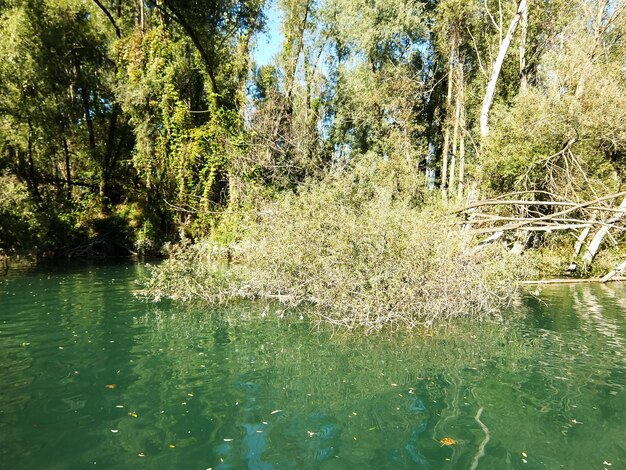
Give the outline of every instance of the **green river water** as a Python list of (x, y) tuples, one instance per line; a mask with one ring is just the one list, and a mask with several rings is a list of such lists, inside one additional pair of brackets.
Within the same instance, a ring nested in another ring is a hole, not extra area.
[(167, 303), (151, 304), (134, 299), (132, 292), (145, 268), (139, 264), (100, 265), (91, 263), (10, 270), (0, 274), (0, 468), (11, 469), (133, 468), (176, 469), (358, 469), (362, 468), (417, 469), (615, 469), (626, 468), (626, 288), (625, 284), (546, 287), (520, 300), (507, 315), (514, 318), (506, 326), (466, 324), (429, 337), (351, 337), (313, 329), (303, 322), (281, 318), (282, 312), (271, 306), (245, 305), (225, 311), (191, 310)]

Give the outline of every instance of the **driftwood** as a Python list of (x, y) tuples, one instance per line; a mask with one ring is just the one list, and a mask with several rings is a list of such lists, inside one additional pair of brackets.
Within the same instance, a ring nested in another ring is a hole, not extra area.
[(606, 283), (606, 282), (619, 279), (618, 275), (623, 273), (626, 269), (626, 262), (623, 262), (617, 266), (612, 270), (600, 279), (601, 282)]
[[(478, 244), (477, 249), (481, 249), (485, 245), (508, 234), (507, 239), (512, 234), (520, 240), (526, 240), (529, 234), (535, 232), (549, 233), (559, 231), (573, 231), (576, 239), (569, 271), (575, 271), (578, 266), (577, 261), (582, 253), (582, 262), (586, 265), (590, 265), (605, 238), (611, 238), (616, 246), (617, 243), (610, 233), (611, 230), (625, 231), (626, 211), (626, 191), (598, 197), (588, 201), (559, 200), (556, 194), (545, 191), (523, 191), (505, 195), (499, 198), (474, 202), (457, 212), (465, 216), (464, 225), (467, 231), (475, 236), (489, 235)], [(538, 198), (544, 198), (548, 200), (537, 200), (527, 195), (533, 195)], [(620, 198), (621, 202), (617, 208), (614, 206)]]
[(600, 227), (589, 244), (583, 256), (583, 261), (589, 264), (593, 261), (604, 239), (609, 233), (610, 225), (612, 226), (620, 221), (623, 217), (626, 210), (626, 197), (624, 197), (619, 207), (622, 212), (616, 213), (612, 218), (608, 220), (608, 224)]
[[(471, 233), (477, 235), (493, 233), (501, 231), (538, 231), (549, 232), (557, 230), (565, 230), (586, 229), (596, 226), (604, 228), (602, 232), (606, 235), (610, 229), (626, 230), (623, 226), (617, 224), (626, 213), (626, 202), (622, 202), (618, 209), (600, 204), (614, 201), (618, 198), (626, 196), (626, 191), (617, 193), (600, 197), (590, 201), (581, 202), (548, 200), (544, 201), (521, 199), (496, 199), (479, 201), (469, 205), (460, 211), (469, 217), (464, 224), (472, 226)], [(502, 208), (507, 208), (509, 212), (518, 212), (526, 215), (518, 217), (479, 212), (475, 210), (483, 207)], [(596, 215), (604, 212), (614, 214), (606, 221)], [(549, 212), (550, 208), (558, 208), (557, 212)]]
[(521, 281), (520, 285), (540, 285), (563, 284), (577, 284), (600, 283), (604, 283), (609, 281), (614, 282), (621, 282), (626, 281), (626, 277), (622, 276), (617, 276), (615, 275), (605, 281), (604, 280), (608, 275), (602, 278), (587, 278), (583, 279), (571, 278), (552, 279), (534, 280)]

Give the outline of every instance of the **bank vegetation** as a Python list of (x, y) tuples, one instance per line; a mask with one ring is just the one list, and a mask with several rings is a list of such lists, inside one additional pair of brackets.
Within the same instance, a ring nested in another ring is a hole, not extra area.
[[(315, 305), (318, 318), (344, 327), (416, 326), (461, 315), (488, 316), (507, 300), (515, 279), (532, 276), (599, 276), (624, 270), (626, 135), (626, 3), (622, 0), (209, 0), (6, 0), (0, 2), (0, 246), (3, 256), (24, 252), (47, 256), (145, 256), (165, 253), (169, 259), (151, 281), (157, 295), (222, 302), (233, 297), (274, 297), (299, 305)], [(223, 252), (230, 269), (215, 269), (214, 256)], [(268, 54), (268, 35), (283, 39), (277, 49)]]

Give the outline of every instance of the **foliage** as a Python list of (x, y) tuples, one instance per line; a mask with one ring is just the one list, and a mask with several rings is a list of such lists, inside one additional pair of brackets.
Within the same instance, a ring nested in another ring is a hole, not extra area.
[(147, 287), (151, 297), (167, 296), (178, 299), (201, 298), (212, 304), (222, 302), (231, 297), (266, 297), (279, 299), (291, 305), (314, 305), (308, 312), (315, 321), (349, 329), (369, 330), (428, 327), (460, 317), (486, 318), (497, 314), (499, 308), (508, 302), (513, 291), (516, 272), (500, 250), (469, 251), (469, 239), (455, 219), (434, 211), (416, 209), (416, 196), (402, 180), (402, 167), (393, 161), (383, 162), (366, 160), (353, 170), (329, 175), (324, 181), (304, 186), (297, 195), (286, 195), (269, 208), (268, 212), (241, 242), (231, 248), (236, 264), (224, 271), (216, 261), (220, 251), (212, 244), (202, 244), (177, 250), (173, 257), (156, 270)]
[(485, 318), (495, 313), (508, 300), (512, 284), (505, 264), (494, 261), (500, 253), (489, 251), (474, 254), (468, 248), (468, 238), (462, 233), (457, 221), (429, 211), (419, 212), (409, 207), (405, 201), (393, 201), (389, 193), (378, 194), (373, 200), (360, 203), (358, 191), (355, 200), (345, 196), (344, 182), (307, 188), (298, 198), (288, 198), (276, 208), (276, 215), (261, 226), (249, 245), (250, 252), (243, 255), (244, 263), (251, 268), (250, 282), (256, 291), (289, 296), (298, 301), (308, 301), (316, 306), (310, 312), (316, 320), (347, 328), (362, 328), (376, 330), (384, 327), (401, 328), (429, 327), (438, 322), (445, 323), (457, 317)]
[(221, 304), (231, 299), (231, 290), (238, 282), (238, 277), (235, 270), (226, 269), (225, 258), (225, 250), (213, 243), (201, 241), (190, 245), (181, 244), (165, 247), (168, 251), (168, 259), (151, 270), (150, 276), (144, 279), (145, 292), (152, 300), (159, 300), (164, 297), (182, 301), (196, 301), (201, 300), (213, 305)]
[(26, 186), (13, 178), (0, 175), (0, 186), (2, 190), (0, 194), (0, 251), (5, 252), (14, 251), (27, 251), (40, 244), (42, 240), (42, 226), (36, 215), (36, 206), (30, 198)]
[[(7, 186), (7, 195), (23, 194), (25, 231), (24, 244), (8, 233), (0, 242), (9, 247), (61, 254), (119, 252), (146, 254), (158, 252), (163, 243), (208, 239), (225, 246), (251, 239), (248, 230), (272, 203), (293, 217), (294, 228), (300, 223), (299, 201), (323, 201), (353, 224), (376, 219), (386, 210), (397, 218), (379, 221), (407, 244), (409, 235), (388, 226), (394, 222), (421, 230), (415, 207), (438, 207), (437, 185), (451, 206), (463, 205), (481, 191), (489, 197), (520, 191), (530, 199), (582, 201), (620, 190), (626, 168), (624, 118), (626, 87), (624, 68), (626, 13), (624, 0), (545, 0), (529, 2), (524, 14), (517, 15), (520, 1), (284, 0), (209, 1), (15, 0), (0, 2), (0, 55), (0, 171), (20, 186)], [(255, 65), (252, 50), (268, 16), (279, 13), (282, 48), (268, 65)], [(477, 132), (483, 104), (492, 102), (487, 82), (496, 83), (489, 133)], [(535, 235), (528, 246), (572, 244), (570, 239)], [(256, 227), (273, 237), (264, 218)], [(520, 20), (510, 39), (506, 29)], [(496, 216), (530, 215), (503, 211)], [(489, 79), (495, 70), (500, 70), (495, 82)], [(280, 235), (290, 230), (285, 220)], [(280, 215), (266, 219), (283, 223)]]

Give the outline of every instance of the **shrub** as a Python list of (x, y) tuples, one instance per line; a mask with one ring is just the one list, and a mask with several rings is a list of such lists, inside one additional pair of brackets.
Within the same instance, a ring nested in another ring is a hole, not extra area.
[(258, 221), (241, 242), (230, 248), (236, 262), (226, 271), (220, 263), (220, 253), (214, 245), (204, 243), (176, 249), (171, 258), (155, 271), (147, 286), (153, 297), (166, 296), (184, 300), (203, 299), (213, 304), (233, 298), (250, 297), (274, 298), (299, 307), (315, 321), (349, 329), (366, 329), (431, 327), (438, 322), (448, 322), (458, 317), (487, 318), (496, 315), (513, 294), (515, 273), (508, 257), (495, 247), (479, 251), (471, 249), (469, 237), (455, 218), (433, 210), (422, 210), (415, 206), (415, 195), (399, 193), (397, 185), (373, 186), (357, 172), (348, 172), (306, 185), (298, 194), (286, 195), (268, 208), (269, 215)]
[(510, 297), (512, 276), (503, 253), (495, 253), (496, 247), (475, 253), (469, 246), (469, 238), (462, 230), (457, 219), (432, 211), (421, 211), (408, 207), (406, 201), (392, 201), (382, 195), (356, 207), (325, 188), (312, 187), (301, 195), (287, 198), (275, 207), (275, 215), (258, 226), (241, 251), (242, 260), (248, 271), (248, 281), (254, 293), (284, 296), (298, 303), (306, 302), (314, 307), (307, 309), (314, 319), (350, 329), (357, 328), (376, 330), (385, 326), (414, 328), (420, 326), (430, 327), (437, 321), (447, 321), (464, 316), (483, 318), (495, 314)]
[(0, 249), (5, 251), (30, 252), (39, 246), (42, 241), (42, 227), (38, 217), (36, 205), (31, 199), (25, 185), (18, 182), (15, 178), (7, 176), (0, 176), (0, 220)]
[(185, 302), (203, 301), (213, 305), (222, 304), (233, 297), (232, 290), (240, 283), (235, 270), (227, 269), (226, 263), (222, 262), (226, 249), (207, 241), (200, 241), (193, 244), (166, 245), (165, 249), (168, 253), (168, 259), (159, 265), (152, 267), (149, 271), (150, 275), (143, 280), (144, 286), (144, 293), (150, 298), (157, 301), (164, 297)]

